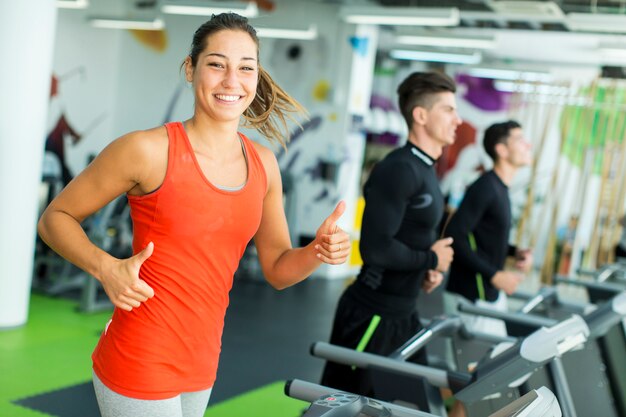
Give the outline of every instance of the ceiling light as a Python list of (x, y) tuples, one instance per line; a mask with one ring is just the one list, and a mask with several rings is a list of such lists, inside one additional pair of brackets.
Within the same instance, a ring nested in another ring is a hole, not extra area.
[(78, 9), (82, 9), (87, 8), (88, 4), (88, 0), (57, 0), (56, 2), (56, 6), (57, 8)]
[(232, 12), (248, 18), (252, 18), (258, 16), (258, 8), (256, 3), (250, 2), (244, 5), (243, 3), (222, 3), (201, 3), (173, 4), (167, 3), (162, 6), (161, 11), (167, 14), (190, 15), (209, 16), (222, 13)]
[(102, 17), (93, 17), (89, 18), (89, 22), (92, 26), (97, 28), (118, 29), (152, 30), (160, 30), (164, 28), (164, 24), (163, 20), (159, 19), (150, 20), (130, 19)]
[(622, 44), (614, 44), (606, 43), (608, 44), (600, 43), (598, 51), (600, 54), (602, 63), (612, 65), (620, 65), (622, 66), (626, 64), (626, 45)]
[(490, 11), (461, 11), (461, 20), (470, 22), (475, 21), (493, 22), (498, 27), (506, 27), (509, 21), (512, 22), (525, 22), (529, 24), (539, 24), (543, 23), (548, 24), (564, 24), (566, 17), (561, 13), (560, 15), (553, 13), (540, 14), (532, 13), (528, 14), (496, 12)]
[(515, 0), (511, 1), (507, 0), (488, 0), (486, 3), (491, 9), (500, 15), (517, 16), (527, 18), (534, 16), (539, 16), (544, 18), (548, 16), (561, 18), (565, 16), (558, 4), (552, 1), (521, 1)]
[(457, 26), (460, 22), (460, 14), (458, 8), (429, 8), (407, 7), (387, 7), (365, 6), (363, 7), (342, 7), (340, 10), (340, 16), (346, 23), (363, 24), (392, 25), (440, 26)]
[(395, 42), (400, 44), (411, 45), (431, 46), (464, 48), (487, 49), (493, 49), (497, 46), (494, 37), (484, 37), (480, 38), (476, 37), (463, 37), (441, 36), (430, 36), (422, 35), (418, 36), (406, 35), (400, 35), (395, 37)]
[(592, 13), (569, 13), (566, 18), (566, 25), (570, 31), (594, 32), (613, 33), (626, 33), (626, 15)]
[(549, 73), (537, 71), (529, 71), (505, 68), (486, 68), (476, 67), (464, 70), (465, 73), (474, 77), (495, 79), (499, 80), (518, 81), (541, 82), (550, 82), (553, 78)]
[(451, 63), (466, 64), (477, 64), (481, 62), (482, 58), (482, 54), (479, 52), (475, 52), (470, 54), (454, 53), (431, 51), (405, 50), (396, 50), (390, 50), (390, 56), (395, 59), (404, 60)]
[(256, 27), (256, 32), (258, 37), (263, 38), (275, 38), (288, 39), (309, 40), (316, 39), (318, 35), (317, 27), (315, 25), (311, 25), (307, 30), (297, 29), (274, 28), (262, 27)]
[(507, 92), (530, 93), (557, 96), (568, 96), (570, 93), (570, 88), (563, 86), (559, 86), (544, 84), (537, 84), (525, 82), (519, 83), (521, 82), (495, 80), (494, 86), (498, 91)]

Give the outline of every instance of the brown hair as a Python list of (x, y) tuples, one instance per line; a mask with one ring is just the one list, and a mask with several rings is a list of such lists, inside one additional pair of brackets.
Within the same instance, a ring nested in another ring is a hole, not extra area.
[(397, 90), (399, 108), (410, 130), (413, 123), (413, 109), (418, 106), (423, 108), (430, 109), (434, 103), (435, 94), (443, 92), (456, 92), (456, 87), (455, 83), (450, 77), (443, 73), (437, 72), (414, 72), (407, 77), (399, 86)]
[[(256, 129), (271, 141), (276, 141), (284, 147), (289, 136), (288, 119), (301, 126), (292, 113), (306, 114), (306, 110), (277, 84), (273, 80), (259, 63), (258, 68), (259, 76), (256, 95), (253, 101), (243, 114), (245, 127)], [(197, 66), (198, 56), (206, 47), (208, 37), (222, 30), (236, 30), (248, 33), (257, 46), (257, 61), (258, 59), (259, 41), (255, 29), (248, 23), (248, 19), (235, 13), (223, 13), (214, 16), (199, 27), (194, 34), (189, 55), (193, 67)]]
[(504, 122), (492, 124), (485, 131), (483, 141), (483, 145), (486, 152), (494, 162), (498, 162), (498, 155), (495, 148), (498, 143), (506, 143), (512, 130), (517, 128), (521, 128), (521, 126), (516, 120), (509, 120)]

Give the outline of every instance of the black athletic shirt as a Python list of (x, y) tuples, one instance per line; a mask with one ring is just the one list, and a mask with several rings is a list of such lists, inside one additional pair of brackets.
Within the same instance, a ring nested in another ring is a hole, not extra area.
[[(467, 190), (458, 210), (454, 213), (444, 234), (453, 238), (454, 258), (451, 267), (446, 290), (460, 294), (472, 301), (481, 298), (481, 284), (484, 291), (484, 300), (493, 301), (498, 297), (498, 291), (490, 282), (495, 273), (503, 268), (507, 255), (514, 254), (515, 249), (508, 244), (511, 216), (510, 201), (507, 187), (494, 171), (489, 171), (476, 180)], [(476, 252), (470, 245), (470, 233), (474, 236)], [(476, 274), (480, 274), (482, 278), (480, 283)]]
[(436, 255), (430, 248), (437, 239), (437, 230), (443, 214), (444, 202), (433, 166), (434, 160), (414, 145), (409, 142), (403, 147), (394, 150), (375, 166), (364, 187), (365, 206), (360, 239), (360, 251), (364, 264), (353, 287), (361, 295), (360, 300), (378, 305), (396, 303), (405, 305), (387, 306), (404, 310), (414, 310), (416, 298), (419, 293), (423, 277), (428, 269), (435, 269), (438, 262)]

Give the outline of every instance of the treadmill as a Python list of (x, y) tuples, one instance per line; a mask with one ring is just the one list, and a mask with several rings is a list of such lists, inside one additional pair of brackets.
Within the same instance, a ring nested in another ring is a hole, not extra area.
[[(288, 381), (285, 386), (285, 394), (293, 398), (311, 402), (311, 405), (301, 417), (437, 417), (432, 414), (385, 402), (374, 400), (370, 398), (349, 393), (295, 379)], [(548, 388), (543, 387), (531, 391), (494, 413), (488, 417), (562, 417), (561, 410), (554, 394)]]
[[(624, 354), (626, 350), (622, 341), (621, 352), (616, 355), (621, 359), (621, 365), (608, 363), (606, 367), (600, 346), (602, 339), (619, 327), (626, 316), (626, 292), (617, 293), (614, 297), (598, 306), (578, 306), (585, 309), (586, 313), (583, 318), (589, 329), (589, 340), (585, 346), (551, 362), (545, 370), (533, 376), (528, 383), (530, 387), (546, 385), (555, 392), (565, 417), (584, 417), (588, 415), (601, 415), (605, 417), (616, 417), (623, 416), (624, 388), (623, 381), (626, 369), (609, 369), (613, 366), (624, 367)], [(460, 303), (458, 307), (461, 312), (500, 319), (506, 322), (508, 331), (518, 337), (542, 326), (553, 326), (558, 320), (531, 314), (532, 309), (527, 306), (536, 306), (545, 301), (551, 306), (555, 306), (554, 289), (546, 289), (539, 292), (536, 297), (530, 299), (519, 312), (505, 312), (482, 308), (469, 303)], [(562, 308), (561, 315), (567, 314), (567, 309)]]
[[(457, 399), (469, 404), (493, 397), (501, 397), (504, 391), (518, 388), (531, 374), (550, 361), (586, 341), (590, 330), (582, 317), (574, 316), (548, 328), (542, 328), (523, 339), (510, 339), (497, 345), (490, 354), (482, 358), (471, 372), (442, 369), (406, 362), (415, 353), (428, 341), (439, 328), (447, 328), (437, 322), (423, 329), (389, 357), (363, 352), (318, 341), (311, 346), (312, 355), (338, 363), (370, 369), (374, 385), (375, 397), (385, 401), (401, 401), (416, 404), (419, 409), (444, 417), (446, 413), (437, 388), (450, 388)], [(424, 404), (417, 401), (423, 391), (414, 381), (425, 381), (428, 401)], [(485, 411), (473, 415), (486, 416)], [(510, 397), (504, 399), (507, 404), (512, 401)], [(461, 322), (458, 317), (454, 317), (453, 321)]]

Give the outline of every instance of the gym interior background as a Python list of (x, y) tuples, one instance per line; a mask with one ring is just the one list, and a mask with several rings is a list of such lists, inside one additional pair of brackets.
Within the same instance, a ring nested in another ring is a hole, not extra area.
[[(528, 291), (552, 282), (554, 274), (575, 275), (580, 268), (592, 270), (615, 261), (613, 249), (621, 237), (626, 191), (626, 126), (624, 68), (626, 64), (626, 2), (565, 0), (520, 2), (493, 0), (259, 0), (252, 2), (165, 0), (6, 0), (0, 7), (0, 50), (5, 58), (0, 66), (2, 115), (0, 133), (0, 336), (0, 416), (98, 416), (90, 384), (90, 354), (111, 311), (95, 281), (54, 255), (35, 236), (34, 222), (50, 199), (110, 141), (126, 132), (187, 118), (192, 111), (193, 95), (180, 70), (192, 32), (208, 17), (174, 13), (175, 6), (225, 7), (249, 15), (261, 38), (261, 61), (275, 80), (309, 110), (309, 119), (293, 129), (288, 152), (275, 148), (285, 184), (285, 203), (293, 244), (308, 243), (318, 224), (341, 197), (349, 207), (340, 224), (353, 235), (353, 253), (347, 265), (320, 268), (310, 280), (278, 294), (264, 283), (250, 246), (237, 273), (226, 324), (220, 371), (207, 416), (254, 415), (297, 416), (307, 404), (284, 397), (281, 384), (288, 378), (318, 381), (323, 362), (308, 355), (310, 342), (327, 339), (337, 298), (359, 268), (358, 239), (362, 209), (361, 187), (371, 165), (405, 140), (406, 128), (396, 106), (395, 89), (400, 79), (415, 70), (443, 69), (457, 80), (459, 113), (463, 120), (454, 145), (447, 149), (436, 167), (451, 209), (455, 207), (466, 186), (492, 165), (480, 145), (483, 130), (493, 122), (511, 118), (520, 121), (533, 145), (535, 163), (518, 175), (510, 189), (514, 219), (510, 241), (534, 248), (535, 268), (524, 284)], [(129, 250), (132, 229), (124, 199), (109, 204), (85, 225), (92, 239), (121, 257)], [(585, 300), (584, 292), (564, 287), (565, 296)], [(420, 302), (436, 306), (440, 291)], [(263, 140), (254, 132), (247, 132), (254, 140)]]

